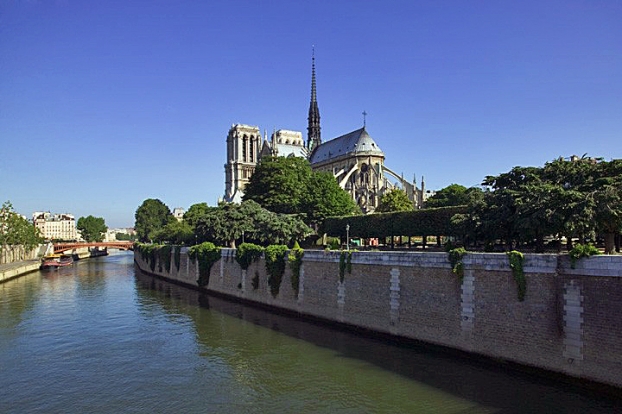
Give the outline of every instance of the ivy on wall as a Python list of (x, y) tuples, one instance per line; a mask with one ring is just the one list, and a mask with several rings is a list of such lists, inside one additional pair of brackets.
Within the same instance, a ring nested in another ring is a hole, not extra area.
[(590, 244), (577, 244), (570, 250), (569, 254), (571, 262), (571, 268), (574, 269), (576, 265), (577, 260), (582, 258), (600, 254), (600, 251), (594, 245)]
[(181, 246), (177, 245), (178, 246), (174, 246), (174, 261), (176, 268), (177, 271), (179, 271), (181, 258)]
[(291, 285), (295, 293), (295, 296), (298, 297), (300, 281), (300, 271), (302, 264), (302, 259), (304, 255), (304, 251), (299, 245), (296, 241), (295, 244), (288, 256), (289, 265), (291, 272)]
[(209, 281), (210, 272), (213, 265), (216, 262), (221, 258), (221, 249), (210, 242), (206, 242), (193, 246), (189, 249), (188, 254), (194, 265), (197, 259), (199, 263), (199, 278), (197, 281), (198, 286), (203, 287), (208, 285)]
[(524, 255), (520, 252), (514, 250), (507, 253), (509, 259), (510, 267), (512, 271), (514, 279), (517, 285), (518, 295), (518, 301), (524, 301), (526, 293), (526, 279), (524, 274), (523, 267)]
[(161, 245), (155, 248), (156, 255), (158, 259), (158, 266), (160, 273), (165, 269), (169, 274), (171, 269), (171, 260), (172, 246), (168, 245)]
[(254, 262), (258, 261), (261, 257), (264, 251), (263, 247), (255, 244), (249, 243), (243, 243), (238, 246), (235, 256), (235, 259), (243, 270), (245, 270)]
[(339, 278), (341, 283), (345, 282), (344, 281), (345, 275), (346, 270), (350, 275), (352, 271), (352, 262), (351, 264), (352, 251), (341, 251), (340, 257), (339, 270)]
[(286, 245), (271, 245), (265, 248), (265, 262), (266, 270), (269, 276), (268, 279), (268, 283), (272, 296), (276, 298), (279, 292), (282, 279), (285, 269), (285, 256), (288, 249)]
[(467, 253), (466, 249), (462, 247), (452, 249), (448, 251), (448, 259), (450, 263), (452, 268), (452, 272), (457, 275), (462, 282), (464, 275), (464, 265), (462, 261), (463, 257)]

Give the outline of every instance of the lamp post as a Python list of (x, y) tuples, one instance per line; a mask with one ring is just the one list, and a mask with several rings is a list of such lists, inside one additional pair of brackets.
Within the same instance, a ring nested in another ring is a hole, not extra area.
[(347, 249), (349, 252), (349, 231), (350, 227), (348, 223), (346, 226), (346, 243)]

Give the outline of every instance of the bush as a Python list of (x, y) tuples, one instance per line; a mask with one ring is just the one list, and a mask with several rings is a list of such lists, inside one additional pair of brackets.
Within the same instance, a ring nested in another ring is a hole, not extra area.
[(594, 245), (590, 244), (576, 244), (573, 248), (569, 253), (571, 261), (571, 268), (574, 269), (576, 264), (576, 261), (581, 258), (600, 254), (600, 252)]
[(199, 278), (197, 281), (198, 286), (202, 287), (208, 285), (209, 281), (210, 272), (213, 265), (216, 262), (221, 258), (221, 249), (210, 242), (206, 242), (193, 246), (189, 249), (188, 253), (193, 262), (199, 261)]
[(297, 241), (294, 246), (289, 253), (288, 257), (289, 265), (291, 272), (291, 284), (297, 298), (299, 291), (300, 275), (300, 271), (302, 264), (302, 259), (304, 255), (304, 250), (300, 247)]
[(464, 275), (464, 266), (462, 260), (463, 256), (467, 253), (466, 249), (462, 247), (452, 249), (448, 253), (448, 258), (450, 263), (452, 267), (452, 272), (459, 276), (460, 280), (462, 280)]
[(265, 262), (266, 270), (269, 276), (268, 280), (268, 284), (270, 287), (271, 294), (275, 297), (278, 295), (282, 279), (285, 269), (285, 256), (288, 249), (286, 245), (270, 245), (265, 250)]
[(254, 262), (260, 259), (262, 254), (264, 250), (261, 246), (250, 243), (243, 243), (237, 248), (235, 258), (238, 263), (243, 270), (245, 270)]
[(523, 269), (523, 265), (524, 255), (520, 252), (514, 250), (507, 253), (515, 282), (517, 283), (518, 295), (518, 301), (524, 301), (525, 296), (526, 292), (526, 280)]

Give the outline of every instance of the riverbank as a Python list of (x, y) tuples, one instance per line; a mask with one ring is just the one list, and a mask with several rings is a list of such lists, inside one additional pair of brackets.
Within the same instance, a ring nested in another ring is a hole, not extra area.
[[(41, 261), (40, 257), (35, 259), (27, 260), (4, 264), (0, 264), (0, 283), (40, 270)], [(108, 255), (107, 250), (89, 250), (85, 248), (86, 251), (79, 251), (73, 254), (75, 260), (81, 260), (93, 257), (98, 257)]]
[[(525, 296), (520, 300), (520, 288), (506, 254), (469, 253), (462, 258), (463, 278), (453, 273), (446, 253), (355, 252), (348, 258), (339, 252), (305, 251), (296, 285), (288, 265), (277, 288), (271, 287), (263, 258), (244, 271), (235, 260), (235, 250), (222, 248), (222, 257), (212, 266), (206, 291), (311, 318), (316, 318), (394, 337), (417, 341), (563, 375), (579, 380), (598, 383), (622, 389), (622, 301), (622, 256), (603, 256), (584, 259), (572, 266), (567, 256), (526, 254), (523, 266)], [(135, 261), (142, 271), (197, 288), (199, 277), (198, 263), (190, 260), (184, 249), (161, 264), (135, 252)]]

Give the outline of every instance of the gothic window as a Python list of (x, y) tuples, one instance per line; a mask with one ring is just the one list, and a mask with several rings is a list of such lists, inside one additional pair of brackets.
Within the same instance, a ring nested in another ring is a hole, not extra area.
[(242, 160), (243, 162), (247, 162), (248, 158), (247, 157), (247, 136), (244, 136), (242, 140)]
[(254, 162), (254, 144), (255, 142), (254, 137), (251, 137), (250, 142), (249, 160), (250, 162)]

